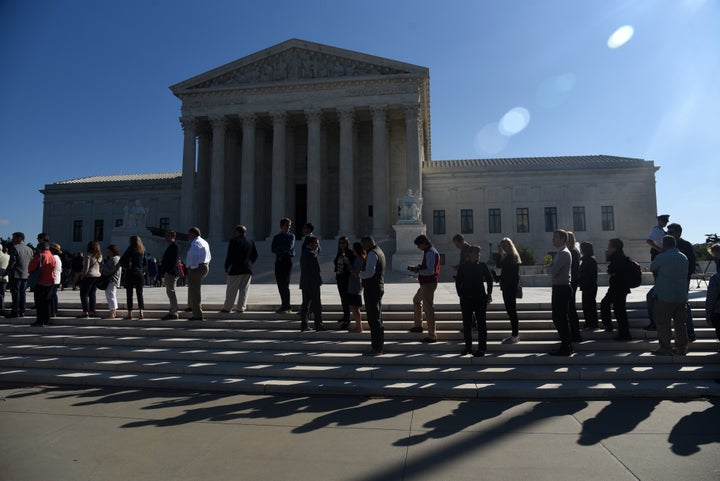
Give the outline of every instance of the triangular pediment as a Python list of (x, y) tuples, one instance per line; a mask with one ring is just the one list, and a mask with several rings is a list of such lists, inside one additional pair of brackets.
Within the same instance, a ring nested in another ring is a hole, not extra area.
[(428, 68), (383, 58), (296, 39), (292, 39), (225, 65), (172, 86), (171, 90), (176, 94), (191, 91), (240, 87), (262, 84), (296, 83), (306, 81), (329, 80), (345, 80), (349, 78), (390, 76), (397, 75), (428, 76)]

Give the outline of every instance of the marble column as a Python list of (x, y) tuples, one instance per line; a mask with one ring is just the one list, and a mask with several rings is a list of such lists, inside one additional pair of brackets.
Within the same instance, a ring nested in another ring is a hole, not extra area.
[(322, 191), (321, 146), (321, 118), (322, 114), (321, 110), (305, 111), (308, 123), (307, 185), (307, 221), (313, 223), (315, 227), (315, 235), (319, 237), (322, 232)]
[(388, 188), (388, 154), (386, 106), (380, 106), (378, 107), (371, 107), (372, 114), (373, 134), (373, 163), (372, 167), (373, 207), (373, 236), (377, 239), (388, 237), (388, 202), (389, 197)]
[(339, 176), (339, 229), (338, 236), (346, 235), (354, 239), (355, 212), (353, 149), (353, 129), (354, 109), (350, 107), (338, 109), (340, 120)]
[(190, 226), (184, 227), (187, 229), (194, 225), (200, 227), (202, 233), (207, 232), (209, 220), (208, 218), (209, 208), (210, 183), (211, 169), (211, 149), (212, 145), (211, 132), (207, 125), (203, 125), (198, 132), (198, 157), (196, 195), (195, 197), (196, 203), (194, 211), (195, 217)]
[(407, 189), (412, 189), (413, 194), (421, 193), (422, 186), (421, 181), (420, 139), (419, 134), (419, 128), (418, 107), (414, 105), (407, 106), (405, 111), (406, 117), (406, 175)]
[(196, 139), (197, 135), (196, 128), (196, 120), (193, 118), (181, 118), (180, 120), (184, 134), (183, 151), (182, 176), (179, 219), (172, 219), (171, 227), (180, 232), (183, 232), (193, 225), (194, 219), (195, 191), (196, 155)]
[(228, 120), (223, 116), (210, 118), (213, 135), (212, 148), (210, 201), (209, 210), (209, 228), (208, 237), (215, 240), (225, 240), (225, 232), (228, 228), (224, 224), (224, 204), (225, 200), (224, 195), (225, 153), (226, 129)]
[(255, 114), (242, 114), (242, 163), (240, 219), (240, 223), (244, 224), (251, 233), (255, 232), (254, 220), (255, 198), (255, 130), (256, 118)]
[(281, 218), (288, 217), (286, 197), (287, 187), (286, 144), (286, 126), (287, 114), (284, 112), (272, 112), (273, 124), (273, 142), (272, 165), (272, 173), (271, 212), (269, 228), (270, 236)]

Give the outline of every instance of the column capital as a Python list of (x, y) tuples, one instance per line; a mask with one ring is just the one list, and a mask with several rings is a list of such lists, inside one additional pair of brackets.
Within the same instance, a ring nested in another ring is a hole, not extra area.
[(369, 107), (373, 117), (373, 121), (385, 120), (387, 114), (387, 110), (388, 110), (386, 105), (374, 105)]
[(193, 117), (180, 117), (179, 119), (182, 128), (185, 133), (190, 133), (197, 134), (196, 129), (198, 124), (197, 120)]
[(340, 119), (345, 121), (349, 120), (350, 121), (354, 120), (355, 110), (353, 106), (343, 106), (337, 108), (337, 112)]
[(288, 116), (287, 111), (271, 111), (270, 114), (273, 120), (274, 125), (275, 124), (285, 124)]
[(222, 116), (213, 116), (209, 117), (210, 126), (211, 125), (213, 129), (220, 128), (224, 128), (228, 125), (229, 121), (228, 117)]
[(308, 122), (313, 121), (322, 121), (323, 112), (322, 109), (309, 109), (304, 111), (306, 118)]
[(414, 104), (410, 104), (412, 105), (405, 105), (404, 108), (405, 108), (405, 112), (406, 120), (418, 120), (419, 110), (419, 106)]
[(239, 115), (239, 116), (242, 122), (243, 126), (252, 127), (255, 125), (257, 117), (255, 113), (243, 113)]

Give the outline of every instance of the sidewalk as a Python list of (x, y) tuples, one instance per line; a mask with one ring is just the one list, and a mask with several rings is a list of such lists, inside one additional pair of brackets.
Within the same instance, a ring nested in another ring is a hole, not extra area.
[(717, 400), (684, 402), (648, 400), (581, 401), (445, 401), (418, 399), (372, 399), (352, 397), (262, 396), (159, 392), (137, 390), (83, 389), (38, 386), (33, 388), (0, 388), (0, 481), (34, 481), (48, 478), (55, 481), (198, 480), (355, 480), (374, 481), (397, 480), (460, 480), (614, 481), (633, 480), (662, 481), (720, 479), (720, 405)]

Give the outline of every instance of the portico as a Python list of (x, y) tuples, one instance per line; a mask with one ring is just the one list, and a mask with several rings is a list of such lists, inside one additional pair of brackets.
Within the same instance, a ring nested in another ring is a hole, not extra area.
[(422, 164), (429, 156), (428, 73), (426, 68), (293, 39), (170, 87), (183, 102), (181, 122), (184, 133), (181, 220), (183, 226), (198, 225), (212, 240), (227, 241), (235, 224), (244, 223), (256, 240), (272, 237), (281, 217), (290, 217), (296, 225), (310, 220), (316, 227), (315, 233), (325, 238), (371, 233), (378, 238), (390, 237), (397, 215), (396, 199), (409, 190), (420, 191)]

